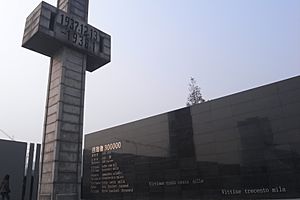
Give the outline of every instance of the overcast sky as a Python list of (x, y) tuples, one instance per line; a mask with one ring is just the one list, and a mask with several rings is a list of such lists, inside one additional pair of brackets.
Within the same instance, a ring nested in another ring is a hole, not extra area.
[[(158, 0), (90, 0), (89, 23), (112, 36), (112, 62), (92, 73), (87, 73), (86, 83), (84, 133), (88, 133), (184, 107), (188, 93), (187, 85), (190, 77), (194, 77), (200, 86), (204, 98), (210, 100), (241, 91), (295, 76), (300, 74), (300, 0)], [(40, 2), (39, 0), (0, 0), (1, 5), (0, 20), (0, 54), (1, 58), (0, 73), (0, 129), (13, 136), (15, 140), (41, 143), (42, 138), (49, 65), (49, 58), (21, 47), (22, 36), (26, 18), (30, 13)], [(56, 5), (56, 0), (46, 0), (49, 4)], [(6, 138), (4, 134), (0, 133), (0, 138)]]

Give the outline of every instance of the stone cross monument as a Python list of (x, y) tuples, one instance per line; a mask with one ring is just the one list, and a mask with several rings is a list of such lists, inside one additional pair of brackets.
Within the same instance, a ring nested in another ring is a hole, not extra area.
[(85, 76), (86, 70), (92, 72), (110, 61), (110, 53), (111, 41), (110, 36), (87, 23), (88, 15), (88, 4), (89, 0), (58, 0), (57, 4), (57, 8), (47, 3), (43, 2), (27, 17), (23, 39), (22, 46), (26, 48), (45, 55), (51, 57), (48, 88), (45, 117), (42, 154), (41, 163), (41, 174), (39, 188), (39, 200), (80, 200), (81, 169), (82, 153), (83, 117), (84, 100), (85, 82)]

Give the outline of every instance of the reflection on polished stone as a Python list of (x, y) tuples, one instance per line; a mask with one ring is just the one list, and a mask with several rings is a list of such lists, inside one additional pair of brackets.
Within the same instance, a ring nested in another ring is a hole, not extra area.
[(290, 79), (232, 95), (131, 123), (87, 135), (85, 139), (83, 184), (83, 198), (88, 199), (144, 199), (163, 200), (230, 199), (291, 199), (300, 197), (300, 76)]

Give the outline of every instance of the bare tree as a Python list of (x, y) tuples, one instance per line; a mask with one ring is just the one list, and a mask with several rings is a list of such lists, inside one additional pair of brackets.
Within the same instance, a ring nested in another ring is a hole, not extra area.
[(200, 103), (205, 102), (205, 101), (202, 97), (201, 90), (200, 92), (200, 87), (197, 85), (196, 80), (192, 77), (190, 79), (189, 88), (188, 88), (189, 90), (189, 94), (187, 100), (186, 106), (190, 106)]

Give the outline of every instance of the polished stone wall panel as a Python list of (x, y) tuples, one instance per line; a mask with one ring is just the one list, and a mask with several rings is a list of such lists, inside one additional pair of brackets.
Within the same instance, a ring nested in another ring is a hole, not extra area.
[[(83, 198), (88, 199), (106, 199), (161, 200), (232, 199), (283, 199), (300, 198), (300, 125), (300, 76), (210, 101), (116, 127), (87, 135), (85, 141), (83, 187)], [(113, 147), (120, 143), (120, 148), (106, 150), (105, 148)]]

